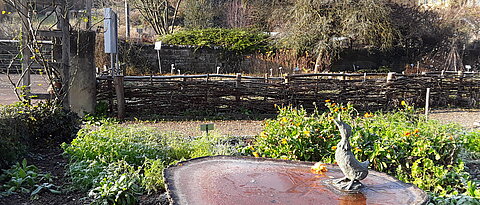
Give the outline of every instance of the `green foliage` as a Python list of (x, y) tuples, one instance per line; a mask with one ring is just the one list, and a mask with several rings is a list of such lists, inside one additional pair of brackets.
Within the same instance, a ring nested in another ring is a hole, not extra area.
[(464, 138), (465, 142), (464, 141), (466, 151), (470, 153), (474, 159), (480, 159), (480, 132), (476, 131), (477, 132), (470, 132), (466, 134)]
[(72, 140), (75, 133), (78, 131), (80, 123), (78, 116), (72, 112), (50, 104), (41, 102), (35, 105), (31, 105), (20, 102), (10, 105), (0, 106), (0, 151), (3, 155), (0, 155), (0, 168), (6, 168), (11, 163), (19, 160), (26, 151), (29, 146), (36, 146), (53, 145)]
[(256, 32), (251, 30), (231, 29), (211, 28), (206, 29), (188, 30), (182, 31), (169, 35), (164, 36), (161, 40), (167, 44), (176, 45), (186, 45), (204, 47), (221, 47), (229, 51), (239, 54), (246, 54), (258, 52), (265, 52), (270, 50), (268, 39), (268, 35), (260, 32)]
[(443, 196), (449, 194), (464, 193), (467, 188), (468, 173), (464, 172), (464, 166), (457, 156), (462, 147), (478, 146), (469, 144), (471, 141), (465, 140), (465, 132), (461, 127), (449, 124), (443, 125), (435, 121), (427, 120), (417, 116), (414, 109), (406, 103), (402, 101), (403, 109), (393, 113), (366, 113), (361, 117), (351, 105), (344, 106), (327, 102), (328, 112), (320, 113), (316, 111), (312, 114), (307, 114), (303, 108), (281, 107), (276, 119), (266, 121), (264, 131), (257, 137), (254, 145), (245, 149), (246, 152), (256, 156), (313, 161), (333, 162), (335, 146), (339, 139), (337, 128), (332, 121), (335, 115), (341, 114), (343, 120), (352, 126), (353, 132), (351, 140), (352, 151), (360, 161), (369, 160), (372, 169), (392, 175), (405, 182), (412, 183), (423, 189)]
[(152, 159), (146, 159), (143, 168), (144, 172), (144, 176), (142, 182), (142, 186), (146, 189), (149, 194), (152, 192), (156, 192), (162, 190), (164, 186), (163, 175), (163, 171), (166, 166), (165, 165), (163, 161), (159, 159), (154, 160)]
[[(338, 132), (332, 120), (334, 115), (339, 113), (348, 119), (350, 114), (356, 113), (351, 105), (343, 106), (338, 106), (328, 102), (327, 105), (332, 112), (321, 114), (317, 112), (309, 115), (303, 108), (297, 109), (290, 107), (279, 107), (279, 113), (276, 120), (266, 120), (264, 131), (257, 138), (255, 145), (255, 149), (259, 155), (267, 157), (308, 161), (317, 161), (322, 160), (325, 162), (333, 162), (335, 149), (333, 149), (339, 139), (334, 138)], [(252, 147), (247, 148), (252, 150)]]
[(452, 196), (436, 197), (437, 196), (432, 197), (428, 205), (460, 205), (458, 204), (465, 205), (475, 205), (480, 204), (480, 199), (469, 196), (463, 195), (454, 195), (456, 196)]
[(196, 157), (223, 154), (231, 154), (236, 150), (226, 143), (224, 138), (209, 135), (196, 138), (186, 138), (172, 134), (166, 134), (160, 133), (153, 128), (137, 126), (124, 126), (112, 123), (105, 123), (97, 127), (89, 126), (80, 130), (77, 138), (73, 140), (71, 144), (63, 144), (62, 147), (71, 160), (69, 165), (68, 174), (71, 178), (75, 189), (84, 190), (89, 190), (90, 196), (98, 203), (135, 204), (137, 195), (145, 192), (152, 193), (163, 189), (163, 168), (180, 160)]
[(89, 191), (89, 196), (94, 199), (94, 204), (135, 204), (137, 201), (136, 196), (141, 194), (141, 190), (139, 186), (140, 176), (140, 169), (136, 169), (123, 160), (118, 161), (108, 165), (105, 169), (100, 175), (101, 180), (98, 184), (98, 186)]
[(21, 164), (18, 162), (9, 169), (4, 171), (4, 173), (0, 177), (0, 183), (2, 184), (0, 187), (0, 197), (4, 196), (8, 196), (17, 193), (30, 193), (31, 197), (36, 197), (40, 192), (44, 190), (49, 191), (56, 194), (60, 193), (57, 186), (51, 184), (52, 179), (50, 174), (44, 174), (39, 172), (38, 168), (33, 165), (27, 165), (27, 161), (24, 159)]

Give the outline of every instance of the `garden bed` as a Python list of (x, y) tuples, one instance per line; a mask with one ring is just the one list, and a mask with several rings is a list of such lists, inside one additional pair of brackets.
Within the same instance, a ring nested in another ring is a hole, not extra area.
[[(37, 166), (41, 172), (52, 174), (53, 178), (52, 184), (62, 187), (62, 194), (54, 194), (47, 191), (40, 193), (38, 199), (31, 200), (30, 194), (17, 194), (6, 197), (0, 199), (0, 204), (83, 204), (92, 202), (92, 197), (88, 197), (89, 188), (83, 191), (71, 188), (72, 183), (79, 183), (72, 181), (72, 175), (66, 176), (67, 170), (73, 168), (67, 157), (75, 162), (75, 158), (79, 162), (96, 158), (87, 159), (82, 156), (103, 154), (99, 152), (83, 154), (93, 142), (100, 147), (111, 146), (120, 153), (124, 151), (132, 151), (128, 146), (142, 144), (139, 149), (150, 147), (148, 140), (132, 141), (129, 139), (138, 139), (139, 135), (148, 138), (148, 136), (169, 138), (188, 139), (187, 141), (173, 141), (167, 142), (168, 146), (179, 146), (180, 149), (174, 148), (175, 155), (168, 155), (169, 159), (166, 165), (173, 163), (177, 160), (195, 157), (219, 154), (249, 154), (249, 149), (245, 144), (241, 145), (245, 149), (238, 149), (237, 153), (231, 152), (218, 153), (217, 145), (236, 145), (245, 141), (230, 137), (224, 137), (220, 135), (249, 136), (260, 134), (265, 128), (266, 124), (276, 121), (282, 123), (288, 118), (281, 117), (277, 119), (261, 121), (193, 121), (171, 122), (131, 122), (120, 125), (106, 125), (101, 132), (96, 128), (88, 130), (84, 129), (74, 142), (75, 146), (80, 149), (66, 149), (62, 150), (59, 146), (37, 149), (32, 149), (26, 158), (28, 163)], [(452, 115), (448, 117), (435, 111), (430, 115), (434, 120), (440, 116), (444, 119), (453, 119), (458, 123), (467, 123), (478, 116), (478, 111), (448, 111)], [(149, 193), (144, 191), (142, 195), (136, 195), (139, 204), (157, 204), (162, 202), (162, 189)], [(199, 129), (199, 125), (206, 123), (215, 123), (216, 138), (201, 138), (202, 133)], [(467, 164), (468, 170), (478, 181), (479, 164), (472, 161)], [(146, 150), (140, 152), (148, 158), (148, 152), (153, 160), (158, 150)], [(102, 141), (106, 136), (110, 137), (114, 136), (122, 142), (126, 142), (125, 146), (114, 141)], [(116, 162), (129, 159), (120, 157), (125, 155), (121, 154), (116, 157), (111, 157), (107, 161)], [(143, 167), (143, 163), (132, 158), (131, 165)], [(193, 144), (189, 144), (191, 140), (196, 140)], [(177, 133), (165, 135), (161, 133)], [(130, 134), (137, 137), (130, 138)], [(66, 150), (68, 155), (62, 154)], [(255, 156), (259, 153), (250, 153)], [(183, 152), (188, 148), (188, 153)], [(463, 124), (470, 128), (469, 124)], [(187, 136), (198, 136), (192, 138)]]

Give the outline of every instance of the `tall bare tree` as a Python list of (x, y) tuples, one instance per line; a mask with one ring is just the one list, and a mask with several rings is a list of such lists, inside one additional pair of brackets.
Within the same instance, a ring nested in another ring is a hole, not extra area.
[(133, 7), (138, 9), (143, 17), (158, 35), (163, 35), (168, 34), (173, 32), (174, 27), (178, 13), (182, 0), (132, 0), (131, 2)]
[(334, 1), (314, 0), (294, 0), (292, 5), (287, 10), (285, 14), (286, 18), (285, 31), (280, 42), (300, 54), (310, 53), (316, 56), (316, 64), (324, 69), (328, 69), (331, 63), (338, 55), (341, 50), (352, 42), (366, 46), (372, 46), (381, 49), (387, 49), (393, 46), (393, 41), (398, 33), (390, 21), (390, 8), (381, 0), (338, 0)]

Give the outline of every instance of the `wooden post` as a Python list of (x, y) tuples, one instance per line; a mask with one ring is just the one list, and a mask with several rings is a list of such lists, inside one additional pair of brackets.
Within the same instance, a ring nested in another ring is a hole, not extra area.
[(239, 86), (240, 88), (241, 80), (241, 73), (237, 73), (236, 78), (236, 85), (235, 83), (236, 90), (236, 95), (235, 97), (237, 102), (240, 101)]
[(394, 80), (395, 78), (396, 73), (394, 72), (389, 72), (387, 75), (387, 83), (388, 83)]
[(205, 97), (205, 102), (208, 104), (209, 87), (208, 88), (209, 80), (209, 74), (207, 74), (206, 77), (206, 86), (205, 84), (206, 88)]
[(430, 88), (427, 88), (426, 94), (425, 109), (425, 116), (427, 120), (428, 118), (429, 109), (430, 93)]
[(92, 18), (91, 20), (92, 12), (91, 14), (92, 6), (92, 0), (86, 0), (85, 4), (86, 4), (87, 19), (86, 26), (86, 30), (90, 30), (91, 28), (91, 22)]
[(114, 76), (114, 83), (117, 100), (118, 115), (116, 116), (120, 119), (124, 119), (125, 117), (125, 103), (124, 84), (124, 76), (116, 75), (118, 76)]

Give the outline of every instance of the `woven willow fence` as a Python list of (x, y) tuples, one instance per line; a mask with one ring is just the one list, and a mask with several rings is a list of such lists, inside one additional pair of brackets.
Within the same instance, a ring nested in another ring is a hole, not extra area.
[[(246, 112), (272, 114), (276, 112), (274, 105), (285, 105), (302, 106), (308, 109), (313, 109), (316, 104), (321, 110), (325, 99), (330, 99), (337, 103), (353, 103), (357, 109), (361, 111), (387, 110), (397, 108), (403, 100), (418, 107), (424, 107), (427, 88), (431, 88), (430, 97), (430, 107), (469, 107), (476, 108), (480, 107), (480, 73), (448, 72), (437, 73), (425, 73), (417, 75), (406, 75), (394, 73), (374, 74), (323, 73), (313, 74), (298, 74), (281, 77), (255, 77), (238, 75), (189, 75), (167, 76), (125, 76), (125, 94), (127, 115), (133, 116), (144, 115), (176, 115), (214, 112), (215, 113)], [(112, 78), (103, 76), (98, 78), (98, 100), (108, 102), (112, 110), (115, 111), (115, 94), (112, 84)]]

